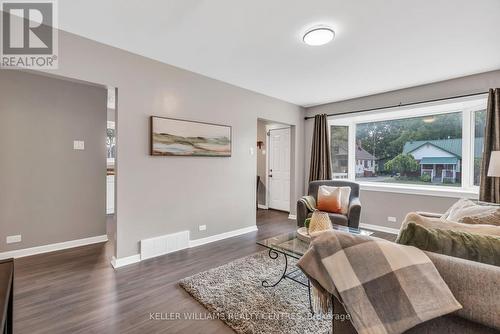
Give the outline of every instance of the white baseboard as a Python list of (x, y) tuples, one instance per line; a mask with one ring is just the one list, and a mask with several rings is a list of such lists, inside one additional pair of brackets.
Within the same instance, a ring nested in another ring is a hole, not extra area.
[(128, 265), (140, 262), (141, 261), (141, 257), (140, 254), (136, 254), (134, 255), (122, 258), (117, 258), (113, 256), (111, 262), (112, 265), (114, 269), (119, 268)]
[[(200, 246), (209, 243), (240, 235), (256, 231), (258, 230), (256, 225), (243, 228), (203, 238), (192, 240), (189, 241), (189, 248)], [(111, 261), (113, 268), (119, 268), (128, 265), (140, 262), (141, 258), (140, 254), (137, 254), (123, 258), (117, 258), (113, 257)]]
[(195, 247), (209, 243), (232, 237), (237, 236), (248, 233), (253, 232), (258, 230), (256, 225), (255, 225), (247, 227), (215, 235), (204, 238), (192, 240), (189, 241), (189, 246), (190, 248)]
[(360, 228), (364, 228), (376, 231), (378, 231), (393, 234), (399, 234), (399, 229), (391, 228), (383, 226), (369, 224), (361, 223), (359, 224)]
[(92, 237), (87, 238), (74, 240), (63, 242), (28, 248), (10, 251), (0, 253), (0, 260), (10, 258), (17, 258), (45, 253), (50, 252), (62, 250), (70, 248), (99, 243), (108, 241), (107, 235), (102, 235), (98, 236)]
[(269, 209), (268, 206), (262, 204), (258, 204), (258, 208), (261, 209), (268, 210)]
[(296, 215), (289, 214), (288, 219), (292, 220), (296, 220)]

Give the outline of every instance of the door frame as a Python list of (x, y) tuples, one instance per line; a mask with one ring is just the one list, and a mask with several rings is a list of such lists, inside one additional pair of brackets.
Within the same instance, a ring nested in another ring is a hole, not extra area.
[[(290, 148), (290, 160), (292, 156), (292, 135), (291, 137), (292, 125), (280, 124), (283, 127), (275, 127), (265, 124), (266, 138), (266, 157), (265, 162), (266, 172), (265, 176), (266, 182), (266, 198), (265, 205), (267, 209), (270, 209), (269, 204), (270, 193), (269, 172), (269, 168), (270, 152), (269, 148), (270, 138), (270, 131), (273, 130), (289, 129), (290, 133), (289, 139), (290, 143), (289, 150)], [(292, 176), (290, 172), (289, 189), (289, 197), (291, 197), (291, 178)], [(292, 203), (290, 201), (288, 212), (290, 215)], [(292, 161), (290, 161), (289, 167), (291, 172), (291, 165)]]

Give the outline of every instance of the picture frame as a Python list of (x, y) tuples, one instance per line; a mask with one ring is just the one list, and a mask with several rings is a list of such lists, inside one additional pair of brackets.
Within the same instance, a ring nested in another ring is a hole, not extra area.
[(172, 156), (195, 157), (231, 157), (232, 153), (232, 127), (227, 125), (180, 119), (155, 116), (150, 116), (150, 156)]

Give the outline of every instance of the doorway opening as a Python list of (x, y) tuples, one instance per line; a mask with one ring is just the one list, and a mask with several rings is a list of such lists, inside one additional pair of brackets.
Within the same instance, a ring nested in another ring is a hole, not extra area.
[(116, 236), (117, 232), (116, 209), (116, 193), (117, 149), (117, 128), (116, 124), (117, 120), (117, 87), (107, 87), (107, 119), (106, 142), (106, 212), (107, 216), (106, 223), (106, 231), (108, 236), (108, 240), (112, 240), (113, 250), (113, 254), (116, 254)]
[(293, 166), (293, 145), (294, 127), (288, 124), (261, 119), (257, 119), (257, 210), (276, 210), (290, 213), (291, 209), (291, 178)]
[(115, 179), (116, 146), (116, 108), (115, 104), (116, 98), (116, 89), (113, 87), (108, 87), (107, 92), (107, 136), (106, 140), (107, 164), (107, 190), (106, 211), (109, 216), (115, 213), (115, 207), (114, 203), (115, 193), (114, 189)]

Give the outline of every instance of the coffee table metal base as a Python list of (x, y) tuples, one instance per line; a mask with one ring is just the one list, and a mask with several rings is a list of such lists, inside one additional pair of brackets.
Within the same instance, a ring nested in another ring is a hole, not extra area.
[(268, 255), (272, 259), (277, 259), (281, 253), (284, 256), (285, 262), (284, 270), (279, 278), (274, 284), (270, 284), (267, 279), (262, 281), (262, 286), (266, 288), (275, 287), (285, 278), (293, 281), (307, 288), (308, 292), (308, 296), (310, 311), (314, 314), (311, 297), (311, 288), (309, 279), (304, 275), (302, 271), (298, 268), (293, 269), (288, 273), (288, 256), (286, 253), (282, 253), (273, 249), (269, 249)]

